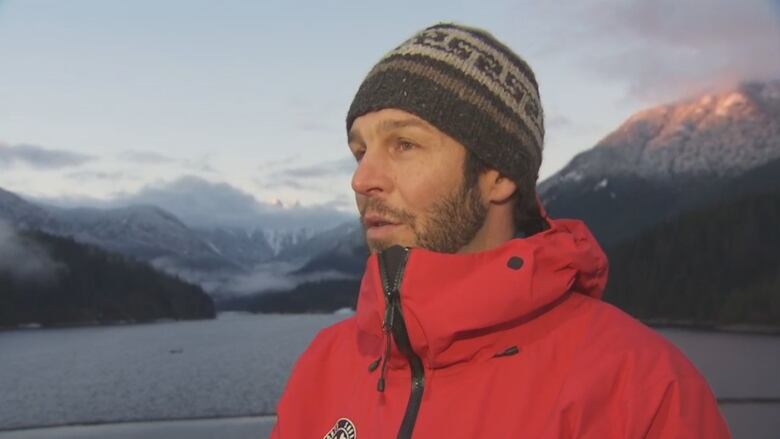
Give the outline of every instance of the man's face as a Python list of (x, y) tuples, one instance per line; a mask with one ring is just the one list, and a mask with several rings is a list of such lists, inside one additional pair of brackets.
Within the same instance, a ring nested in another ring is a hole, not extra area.
[(426, 248), (434, 251), (454, 253), (471, 242), (484, 223), (487, 207), (483, 201), (478, 184), (469, 184), (464, 177), (465, 147), (422, 119), (405, 111), (394, 109), (384, 109), (361, 116), (354, 121), (349, 134), (349, 147), (359, 163), (351, 180), (369, 248), (373, 253), (394, 245)]

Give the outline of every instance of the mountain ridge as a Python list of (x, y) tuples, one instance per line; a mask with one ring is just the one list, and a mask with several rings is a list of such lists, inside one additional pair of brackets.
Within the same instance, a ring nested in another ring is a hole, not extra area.
[(715, 196), (713, 187), (728, 188), (728, 181), (738, 181), (741, 176), (780, 160), (780, 80), (764, 83), (745, 83), (733, 90), (698, 97), (641, 111), (632, 116), (593, 147), (577, 155), (560, 171), (538, 185), (538, 191), (549, 213), (555, 217), (571, 217), (585, 220), (602, 243), (610, 245), (630, 237), (661, 220), (699, 205)]
[(0, 255), (12, 260), (0, 260), (0, 327), (15, 327), (26, 324), (50, 326), (96, 323), (113, 323), (151, 321), (167, 318), (180, 319), (203, 319), (215, 317), (214, 301), (199, 287), (153, 269), (150, 265), (69, 238), (52, 235), (38, 230), (17, 230), (0, 223)]
[(627, 175), (661, 183), (676, 183), (693, 179), (732, 177), (780, 157), (780, 80), (762, 83), (754, 82), (744, 83), (735, 89), (650, 108), (634, 114), (590, 149), (579, 153), (562, 169), (537, 186), (542, 197), (554, 197), (554, 189), (558, 186)]

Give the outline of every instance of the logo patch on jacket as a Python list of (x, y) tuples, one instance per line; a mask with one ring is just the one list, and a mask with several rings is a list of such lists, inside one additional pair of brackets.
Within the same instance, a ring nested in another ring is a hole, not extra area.
[(329, 433), (325, 435), (323, 439), (356, 439), (356, 430), (355, 426), (352, 421), (346, 418), (340, 418)]

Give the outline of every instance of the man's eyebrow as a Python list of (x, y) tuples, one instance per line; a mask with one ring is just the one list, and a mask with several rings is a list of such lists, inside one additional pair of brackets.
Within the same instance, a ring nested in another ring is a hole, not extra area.
[(427, 128), (428, 126), (426, 123), (418, 119), (410, 118), (405, 119), (389, 120), (383, 120), (379, 125), (378, 130), (381, 132), (386, 132), (396, 130), (401, 128), (410, 127), (414, 127)]
[[(428, 128), (428, 124), (418, 119), (409, 118), (405, 119), (393, 119), (381, 121), (378, 127), (378, 131), (382, 133), (388, 132), (407, 127), (411, 127)], [(348, 143), (350, 144), (354, 142), (363, 143), (363, 139), (359, 133), (353, 129), (351, 129), (348, 134)]]
[(353, 128), (348, 132), (348, 144), (358, 143), (363, 144), (361, 143), (365, 143), (361, 135)]
[[(381, 133), (386, 133), (404, 128), (411, 127), (423, 128), (428, 129), (429, 125), (421, 120), (417, 119), (408, 118), (406, 119), (392, 119), (380, 121), (377, 130)], [(347, 144), (358, 143), (365, 143), (362, 136), (353, 128), (347, 134)]]

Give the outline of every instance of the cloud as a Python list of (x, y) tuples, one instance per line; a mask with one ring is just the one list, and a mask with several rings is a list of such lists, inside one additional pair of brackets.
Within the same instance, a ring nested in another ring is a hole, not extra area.
[(42, 169), (56, 169), (80, 165), (94, 159), (92, 156), (61, 150), (48, 149), (32, 145), (8, 145), (0, 142), (0, 168), (9, 168), (19, 163), (23, 163), (35, 168)]
[(34, 241), (17, 234), (14, 229), (0, 220), (0, 273), (7, 273), (18, 282), (26, 282), (40, 284), (45, 284), (55, 281), (62, 271), (67, 268), (61, 263), (56, 262), (50, 257), (46, 250)]
[(322, 204), (322, 207), (331, 208), (343, 211), (352, 212), (356, 211), (355, 199), (343, 194), (339, 195), (329, 201)]
[(205, 154), (198, 158), (190, 159), (183, 160), (182, 163), (185, 169), (199, 173), (212, 174), (216, 175), (220, 175), (220, 171), (214, 168), (211, 163), (214, 161), (211, 158), (211, 154)]
[(205, 173), (221, 175), (219, 170), (218, 170), (211, 165), (207, 163), (202, 163), (198, 164), (188, 164), (188, 167), (193, 170)]
[(236, 277), (219, 288), (222, 292), (233, 294), (247, 294), (270, 291), (289, 290), (293, 289), (299, 285), (306, 283), (318, 282), (326, 280), (343, 279), (353, 279), (354, 276), (336, 271), (327, 271), (295, 275), (283, 276), (277, 272), (269, 271), (257, 271), (249, 275)]
[(273, 262), (257, 266), (251, 273), (227, 278), (206, 280), (200, 284), (211, 294), (223, 297), (249, 295), (265, 292), (291, 290), (302, 284), (337, 279), (353, 279), (354, 276), (336, 271), (324, 271), (301, 274), (291, 274), (295, 269), (300, 268), (298, 264), (286, 262)]
[(296, 180), (291, 178), (284, 178), (280, 179), (274, 179), (270, 181), (266, 181), (259, 179), (254, 179), (254, 181), (260, 188), (267, 189), (284, 189), (307, 190), (312, 190), (316, 191), (324, 189), (322, 186), (315, 183), (304, 184), (300, 180)]
[(323, 179), (336, 178), (348, 178), (354, 171), (357, 165), (353, 157), (346, 157), (338, 159), (325, 161), (317, 164), (311, 164), (303, 166), (288, 166), (298, 161), (291, 158), (280, 160), (274, 170), (270, 170), (271, 166), (267, 164), (262, 165), (257, 168), (265, 173), (252, 180), (262, 189), (288, 189), (302, 191), (310, 191), (322, 193), (331, 192), (333, 184), (323, 184)]
[(289, 274), (298, 266), (287, 262), (274, 262), (257, 266), (251, 273), (219, 279), (209, 279), (202, 283), (205, 289), (210, 293), (220, 295), (241, 295), (259, 292), (269, 290), (289, 290), (296, 287), (299, 281)]
[(289, 177), (306, 179), (349, 175), (354, 172), (356, 165), (354, 158), (350, 157), (340, 159), (322, 162), (317, 164), (283, 169), (275, 172), (270, 176), (273, 178), (280, 178)]
[(299, 159), (299, 155), (296, 154), (279, 159), (275, 160), (268, 160), (264, 162), (257, 166), (257, 169), (264, 172), (270, 169), (274, 169), (294, 164)]
[(141, 204), (150, 204), (159, 206), (175, 214), (186, 223), (197, 225), (213, 222), (229, 225), (237, 225), (244, 222), (248, 213), (255, 212), (257, 200), (251, 195), (222, 182), (212, 182), (193, 175), (186, 175), (171, 181), (148, 184), (136, 193), (119, 196), (113, 202), (118, 205)]
[(66, 174), (66, 178), (74, 180), (91, 180), (110, 181), (114, 182), (120, 180), (131, 178), (124, 172), (119, 171), (111, 172), (99, 171), (84, 170), (80, 171), (72, 172)]
[(177, 262), (167, 257), (159, 257), (150, 262), (157, 269), (179, 277), (189, 282), (200, 285), (207, 293), (213, 297), (220, 298), (233, 297), (273, 291), (291, 290), (304, 283), (336, 279), (354, 279), (353, 275), (347, 274), (332, 270), (301, 274), (292, 274), (302, 266), (300, 262), (276, 261), (260, 264), (250, 272), (243, 274), (203, 272), (183, 267)]
[(220, 172), (212, 166), (211, 154), (206, 154), (197, 158), (188, 157), (183, 159), (180, 159), (164, 155), (153, 151), (141, 150), (127, 150), (118, 155), (119, 159), (142, 165), (169, 165), (167, 169), (177, 168), (189, 173), (220, 175)]
[(629, 96), (645, 100), (656, 101), (733, 86), (741, 81), (780, 78), (780, 17), (775, 6), (765, 0), (735, 2), (731, 0), (694, 0), (683, 2), (668, 0), (622, 2), (617, 0), (590, 2), (590, 16), (595, 17), (593, 31), (610, 43), (611, 51), (586, 55), (585, 59), (592, 69), (607, 79), (626, 81)]
[(151, 151), (137, 150), (129, 150), (121, 153), (119, 157), (124, 160), (131, 161), (136, 163), (145, 164), (170, 163), (176, 161), (176, 159)]
[(571, 127), (574, 125), (573, 121), (569, 118), (561, 114), (553, 114), (545, 117), (545, 127), (547, 130), (560, 129), (566, 129)]
[(574, 62), (573, 70), (592, 77), (599, 84), (606, 82), (618, 84), (626, 89), (626, 98), (646, 104), (673, 100), (703, 92), (723, 89), (744, 81), (780, 78), (780, 2), (765, 0), (689, 0), (684, 2), (672, 0), (581, 0), (561, 9), (557, 3), (536, 2), (528, 5), (531, 14), (545, 24), (530, 53), (537, 58), (556, 58), (567, 63)]
[(294, 230), (302, 228), (319, 229), (333, 227), (349, 220), (353, 217), (331, 207), (321, 206), (301, 206), (286, 208), (257, 200), (253, 195), (223, 182), (212, 182), (196, 176), (188, 175), (172, 181), (146, 185), (136, 193), (117, 196), (111, 203), (115, 206), (134, 204), (150, 204), (159, 206), (174, 214), (186, 224), (196, 227), (237, 227), (247, 229), (264, 228), (276, 230)]

